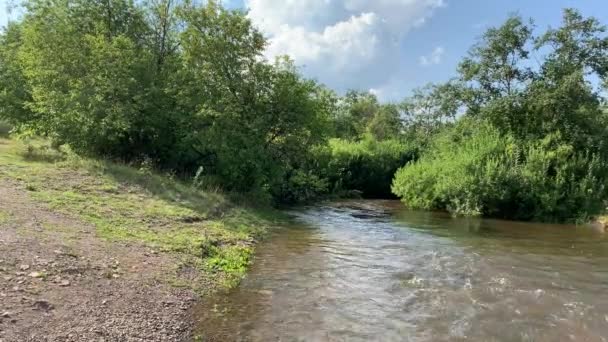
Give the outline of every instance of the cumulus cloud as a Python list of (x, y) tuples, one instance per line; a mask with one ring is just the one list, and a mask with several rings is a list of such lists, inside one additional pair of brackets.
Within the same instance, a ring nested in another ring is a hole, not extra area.
[(420, 65), (424, 66), (428, 66), (440, 64), (442, 60), (445, 50), (443, 47), (437, 47), (428, 55), (419, 57), (419, 61)]
[(308, 76), (314, 77), (339, 90), (351, 88), (366, 89), (379, 88), (392, 76), (401, 58), (401, 45), (406, 35), (414, 28), (424, 23), (432, 14), (435, 9), (444, 5), (444, 0), (251, 0), (245, 0), (245, 5), (249, 10), (248, 15), (252, 20), (269, 38), (269, 45), (265, 56), (272, 60), (277, 56), (286, 54), (292, 57)]

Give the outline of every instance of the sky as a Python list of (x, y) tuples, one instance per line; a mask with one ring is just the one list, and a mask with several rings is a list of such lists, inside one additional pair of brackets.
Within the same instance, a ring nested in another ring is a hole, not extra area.
[[(532, 17), (539, 29), (559, 25), (562, 9), (568, 7), (578, 8), (585, 16), (592, 15), (608, 25), (608, 0), (360, 0), (222, 0), (229, 7), (246, 9), (251, 20), (270, 40), (265, 56), (270, 59), (280, 55), (288, 54), (306, 76), (317, 80), (340, 92), (350, 89), (373, 91), (384, 101), (397, 101), (410, 94), (412, 90), (431, 82), (442, 82), (454, 76), (456, 67), (469, 48), (488, 27), (500, 25), (510, 13), (517, 13), (525, 17)], [(8, 0), (0, 0), (0, 25), (5, 25), (7, 18), (6, 5)]]

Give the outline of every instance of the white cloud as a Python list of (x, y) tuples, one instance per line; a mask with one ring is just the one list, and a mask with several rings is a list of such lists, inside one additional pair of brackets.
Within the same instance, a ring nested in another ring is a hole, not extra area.
[(306, 64), (319, 62), (326, 63), (325, 67), (332, 68), (336, 71), (358, 67), (374, 59), (379, 41), (379, 34), (375, 28), (378, 18), (374, 13), (363, 13), (358, 16), (354, 16), (345, 21), (338, 22), (334, 25), (325, 27), (322, 32), (309, 31), (302, 27), (288, 27), (284, 26), (272, 40), (267, 52), (269, 58), (284, 54), (288, 54), (298, 62)]
[(368, 89), (381, 87), (391, 77), (402, 59), (401, 46), (406, 35), (414, 28), (424, 23), (432, 15), (433, 10), (444, 5), (444, 0), (253, 0), (245, 0), (245, 4), (249, 11), (248, 15), (252, 20), (270, 39), (266, 57), (272, 59), (277, 56), (286, 54), (292, 57), (308, 76), (316, 78), (334, 88), (341, 90), (349, 88)]
[(424, 66), (428, 66), (440, 64), (442, 60), (445, 50), (443, 47), (439, 46), (434, 49), (429, 55), (420, 57), (419, 60), (420, 65)]

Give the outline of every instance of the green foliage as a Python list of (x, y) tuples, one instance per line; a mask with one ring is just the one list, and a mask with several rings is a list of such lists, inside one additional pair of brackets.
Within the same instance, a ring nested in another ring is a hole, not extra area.
[(4, 32), (0, 32), (0, 120), (9, 121), (9, 123), (30, 122), (35, 119), (33, 113), (25, 106), (31, 99), (30, 90), (25, 78), (21, 65), (18, 63), (17, 54), (20, 48), (22, 40), (21, 37), (22, 26), (18, 24), (9, 24), (6, 28)]
[(346, 139), (353, 139), (357, 138), (364, 133), (368, 122), (373, 118), (380, 107), (378, 100), (375, 95), (367, 92), (361, 92), (350, 90), (344, 97), (340, 98), (333, 115), (334, 128), (336, 137)]
[(147, 76), (151, 59), (140, 36), (145, 27), (142, 12), (129, 1), (124, 0), (108, 2), (98, 1), (44, 1), (32, 0), (26, 2), (27, 13), (22, 24), (22, 40), (18, 55), (18, 60), (29, 86), (31, 99), (26, 106), (35, 113), (36, 120), (18, 121), (17, 129), (47, 135), (60, 142), (69, 143), (74, 150), (87, 154), (125, 157), (136, 151), (140, 151), (137, 140), (131, 133), (145, 114), (144, 103), (149, 92), (150, 81)]
[(433, 136), (449, 125), (452, 124), (463, 101), (464, 92), (460, 83), (452, 81), (439, 85), (429, 84), (419, 89), (414, 90), (413, 95), (403, 100), (399, 105), (399, 107), (403, 114), (403, 136), (410, 141), (414, 141), (422, 146), (426, 146), (433, 138)]
[[(330, 140), (328, 146), (319, 146), (313, 155), (313, 160), (309, 162), (307, 168), (311, 170), (316, 170), (317, 175), (326, 182), (330, 192), (337, 194), (352, 192), (358, 192), (366, 197), (382, 198), (391, 197), (390, 183), (394, 173), (400, 166), (416, 157), (418, 150), (413, 143), (407, 143), (403, 140), (405, 127), (403, 106), (395, 104), (381, 104), (374, 94), (368, 92), (348, 91), (344, 97), (338, 98), (336, 102), (327, 101), (334, 105), (331, 118), (335, 139)], [(310, 179), (312, 184), (321, 184), (315, 179)]]
[(484, 125), (476, 132), (472, 132), (467, 126), (463, 131), (458, 127), (451, 132), (446, 132), (442, 134), (434, 141), (433, 146), (418, 162), (413, 162), (398, 171), (395, 177), (392, 189), (409, 207), (433, 210), (449, 210), (458, 214), (471, 215), (481, 215), (483, 210), (482, 193), (494, 193), (487, 187), (492, 185), (487, 174), (497, 171), (486, 167), (487, 163), (499, 152), (505, 149), (506, 140), (501, 139), (498, 132), (489, 125)]
[(391, 189), (409, 207), (430, 210), (446, 210), (458, 215), (479, 215), (524, 220), (569, 221), (586, 218), (601, 212), (606, 194), (604, 184), (608, 180), (607, 165), (598, 156), (585, 152), (578, 152), (558, 135), (549, 136), (542, 140), (526, 143), (517, 140), (512, 136), (504, 136), (490, 124), (464, 120), (458, 126), (440, 135), (428, 152), (419, 161), (411, 163), (397, 172)]
[[(428, 150), (418, 162), (410, 163), (396, 173), (392, 189), (409, 207), (436, 210), (448, 210), (455, 214), (492, 216), (513, 219), (559, 221), (584, 220), (601, 212), (608, 197), (606, 190), (608, 154), (606, 143), (608, 123), (601, 96), (588, 81), (589, 77), (596, 77), (605, 82), (608, 63), (605, 52), (608, 45), (605, 29), (594, 18), (586, 19), (574, 10), (565, 10), (563, 25), (534, 38), (532, 25), (516, 16), (509, 18), (502, 26), (488, 30), (459, 66), (459, 78), (443, 86), (445, 90), (438, 93), (451, 95), (463, 116), (436, 137)], [(453, 113), (454, 107), (441, 108), (443, 102), (424, 96), (415, 108), (430, 108), (431, 119), (435, 113)], [(542, 50), (546, 57), (534, 69), (528, 59), (531, 52)]]
[(252, 248), (241, 246), (233, 246), (233, 247), (221, 249), (219, 252), (214, 253), (214, 256), (209, 259), (208, 262), (209, 267), (222, 271), (228, 274), (233, 274), (242, 277), (244, 274), (249, 264), (252, 252)]
[(328, 146), (319, 150), (316, 155), (316, 159), (322, 174), (329, 180), (330, 188), (336, 192), (347, 190), (356, 190), (361, 192), (363, 196), (385, 198), (391, 196), (390, 184), (396, 170), (404, 164), (416, 158), (417, 154), (417, 147), (397, 140), (389, 140), (379, 141), (368, 135), (363, 140), (356, 142), (340, 139), (331, 139)]
[(280, 203), (288, 204), (303, 203), (320, 198), (328, 193), (329, 189), (328, 180), (319, 176), (312, 171), (306, 171), (302, 168), (297, 170), (293, 170), (287, 174), (284, 180), (272, 190), (275, 199)]
[[(214, 0), (203, 5), (190, 1), (155, 0), (140, 2), (125, 0), (100, 1), (70, 0), (29, 0), (24, 2), (27, 11), (22, 21), (9, 27), (0, 37), (0, 118), (8, 119), (22, 135), (36, 134), (51, 137), (57, 146), (67, 143), (76, 153), (136, 163), (144, 163), (151, 168), (174, 171), (181, 175), (193, 176), (201, 166), (204, 171), (197, 179), (212, 180), (228, 191), (282, 193), (282, 182), (306, 171), (299, 171), (301, 160), (307, 159), (312, 146), (323, 144), (329, 131), (329, 113), (335, 100), (333, 94), (313, 81), (302, 78), (287, 57), (270, 64), (261, 57), (267, 41), (242, 12), (226, 10)], [(299, 175), (293, 182), (303, 186)]]
[(521, 61), (527, 59), (529, 55), (528, 49), (532, 39), (532, 23), (526, 23), (520, 16), (511, 16), (500, 27), (487, 29), (480, 42), (471, 49), (469, 56), (462, 61), (459, 67), (459, 71), (463, 80), (468, 82), (473, 81), (478, 84), (475, 89), (479, 106), (498, 97), (514, 95), (532, 76), (530, 69), (521, 65)]
[(348, 140), (356, 140), (367, 134), (371, 134), (379, 140), (390, 139), (399, 137), (403, 130), (403, 126), (401, 109), (398, 105), (390, 104), (381, 104), (373, 93), (365, 92), (360, 92), (351, 90), (347, 92), (345, 96), (337, 99), (332, 112), (332, 120), (335, 137)]
[(181, 11), (187, 28), (180, 37), (185, 67), (179, 75), (181, 87), (177, 99), (186, 111), (194, 114), (187, 130), (189, 143), (203, 158), (203, 164), (212, 174), (217, 174), (225, 187), (231, 190), (250, 191), (257, 189), (274, 189), (308, 152), (309, 146), (322, 142), (324, 138), (327, 113), (322, 88), (312, 81), (302, 79), (288, 59), (278, 60), (274, 65), (263, 62), (261, 58), (266, 42), (261, 33), (257, 31), (242, 12), (224, 10), (212, 2), (204, 8), (186, 7)]
[[(608, 118), (601, 93), (590, 80), (608, 83), (608, 37), (599, 22), (570, 9), (564, 11), (563, 25), (535, 36), (534, 24), (514, 15), (501, 26), (489, 29), (460, 64), (457, 77), (446, 83), (424, 87), (398, 104), (382, 104), (372, 92), (349, 91), (342, 97), (314, 81), (303, 78), (287, 55), (271, 62), (263, 58), (267, 40), (242, 11), (223, 9), (219, 1), (127, 0), (98, 1), (80, 0), (26, 0), (23, 19), (0, 32), (0, 120), (7, 121), (17, 136), (41, 135), (51, 139), (56, 149), (65, 145), (75, 153), (135, 164), (148, 176), (159, 170), (186, 178), (194, 177), (192, 189), (213, 188), (254, 196), (263, 202), (288, 203), (305, 202), (333, 192), (357, 190), (370, 197), (387, 197), (394, 172), (404, 165), (393, 182), (393, 191), (413, 207), (450, 210), (454, 213), (528, 219), (565, 220), (594, 214), (605, 200), (603, 165), (608, 161)], [(45, 155), (30, 154), (33, 159), (45, 159)], [(529, 58), (542, 55), (542, 60)]]
[(395, 105), (382, 105), (369, 121), (366, 128), (367, 132), (373, 136), (378, 140), (382, 140), (394, 138), (399, 136), (403, 128), (403, 126), (398, 107)]

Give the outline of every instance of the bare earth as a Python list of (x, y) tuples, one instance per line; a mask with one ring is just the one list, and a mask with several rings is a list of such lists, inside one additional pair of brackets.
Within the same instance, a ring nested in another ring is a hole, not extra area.
[(0, 179), (0, 207), (7, 217), (0, 217), (0, 342), (45, 341), (182, 341), (191, 339), (192, 323), (189, 310), (197, 297), (191, 290), (175, 288), (160, 280), (163, 273), (176, 263), (173, 257), (138, 245), (105, 241), (96, 236), (94, 227), (64, 215), (56, 213), (31, 199), (27, 191), (21, 185)]

